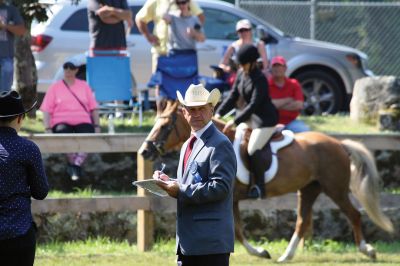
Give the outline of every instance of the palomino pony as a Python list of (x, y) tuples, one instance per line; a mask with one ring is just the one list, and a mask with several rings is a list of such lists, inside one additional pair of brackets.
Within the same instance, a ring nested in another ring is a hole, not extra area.
[[(334, 201), (348, 219), (352, 227), (356, 245), (361, 252), (373, 259), (377, 257), (373, 247), (365, 241), (361, 227), (361, 216), (350, 200), (348, 195), (350, 190), (365, 209), (371, 220), (383, 229), (389, 232), (393, 231), (392, 223), (381, 211), (379, 201), (379, 176), (372, 156), (362, 144), (349, 140), (340, 141), (326, 135), (314, 131), (296, 134), (292, 144), (278, 151), (279, 168), (274, 178), (266, 184), (265, 189), (267, 198), (298, 191), (298, 202), (297, 219), (295, 231), (285, 252), (277, 261), (281, 262), (289, 260), (294, 256), (297, 245), (310, 224), (312, 213), (312, 207), (319, 194), (323, 192)], [(159, 113), (155, 124), (139, 151), (145, 159), (154, 159), (168, 151), (180, 148), (183, 143), (190, 135), (190, 128), (176, 102), (168, 102), (166, 108)], [(269, 253), (261, 247), (257, 248), (250, 245), (244, 236), (241, 224), (238, 201), (246, 198), (247, 187), (236, 179), (234, 190), (234, 201), (233, 205), (235, 220), (235, 231), (236, 237), (245, 247), (249, 253), (261, 257), (270, 258)], [(223, 129), (224, 122), (213, 120), (217, 127)], [(234, 131), (225, 133), (233, 141)]]

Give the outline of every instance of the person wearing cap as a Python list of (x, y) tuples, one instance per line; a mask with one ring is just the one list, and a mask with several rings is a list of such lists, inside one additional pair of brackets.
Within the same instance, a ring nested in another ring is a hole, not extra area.
[(279, 124), (283, 124), (285, 128), (296, 133), (307, 131), (311, 130), (303, 121), (296, 119), (300, 113), (304, 103), (304, 98), (301, 86), (297, 80), (289, 78), (286, 75), (287, 66), (285, 58), (281, 56), (276, 56), (271, 61), (271, 75), (269, 78), (269, 93), (273, 103), (279, 111)]
[[(52, 84), (46, 93), (40, 109), (43, 113), (43, 120), (46, 132), (61, 133), (100, 133), (99, 116), (97, 109), (97, 103), (93, 93), (87, 82), (76, 78), (78, 67), (74, 62), (69, 61), (63, 64), (63, 79)], [(68, 162), (67, 171), (74, 181), (78, 179), (81, 175), (81, 167), (87, 157), (87, 153), (73, 153), (67, 154)]]
[(231, 143), (227, 137), (219, 131), (211, 121), (215, 107), (220, 97), (219, 89), (215, 89), (210, 92), (201, 84), (196, 85), (191, 84), (183, 97), (177, 90), (177, 97), (182, 106), (182, 110), (184, 117), (191, 127), (191, 136), (182, 146), (177, 174), (177, 180), (170, 180), (168, 176), (158, 170), (154, 172), (153, 178), (164, 180), (165, 182), (158, 180), (157, 184), (171, 196), (177, 199), (177, 234), (176, 238), (177, 246), (178, 264), (183, 266), (192, 265), (224, 266), (229, 264), (230, 253), (234, 250), (233, 192), (237, 164), (235, 154)]
[(239, 50), (237, 54), (237, 58), (241, 68), (238, 73), (230, 94), (222, 103), (217, 110), (216, 117), (218, 118), (224, 115), (236, 107), (236, 115), (234, 119), (227, 122), (224, 132), (235, 125), (242, 123), (246, 123), (252, 130), (248, 146), (248, 153), (250, 156), (250, 167), (252, 171), (252, 175), (254, 186), (250, 187), (248, 196), (251, 198), (260, 198), (264, 196), (264, 170), (265, 172), (264, 162), (261, 150), (269, 140), (273, 133), (278, 122), (278, 113), (269, 96), (268, 89), (268, 83), (265, 76), (256, 65), (259, 55), (258, 50), (253, 44), (245, 44)]
[(48, 195), (49, 187), (43, 164), (41, 153), (37, 145), (31, 141), (17, 135), (24, 120), (25, 114), (34, 108), (36, 102), (28, 109), (24, 108), (20, 95), (15, 91), (8, 91), (6, 92), (0, 92), (0, 261), (1, 265), (33, 265), (35, 256), (36, 238), (36, 226), (33, 221), (31, 209), (31, 197), (38, 200), (44, 199)]
[(265, 47), (264, 41), (260, 40), (255, 43), (253, 39), (252, 26), (251, 22), (246, 19), (242, 19), (237, 22), (236, 27), (236, 31), (239, 37), (239, 39), (230, 44), (226, 50), (220, 63), (219, 66), (221, 68), (227, 73), (233, 73), (233, 77), (235, 77), (237, 60), (237, 54), (239, 50), (243, 45), (248, 44), (252, 44), (256, 46), (258, 50), (261, 59), (262, 67), (262, 71), (266, 76), (268, 73), (268, 59)]
[(11, 90), (12, 85), (13, 81), (14, 63), (14, 44), (15, 36), (21, 36), (25, 34), (26, 30), (23, 19), (20, 14), (17, 8), (11, 4), (7, 4), (5, 0), (0, 0), (0, 91), (7, 91)]

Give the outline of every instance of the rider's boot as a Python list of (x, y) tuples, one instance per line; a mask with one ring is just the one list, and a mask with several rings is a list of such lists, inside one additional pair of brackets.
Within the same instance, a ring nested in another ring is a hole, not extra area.
[(253, 184), (250, 188), (248, 193), (248, 197), (251, 198), (257, 199), (258, 198), (263, 198), (265, 195), (264, 181), (265, 163), (261, 154), (261, 150), (257, 150), (254, 154), (250, 156), (251, 177), (253, 178)]

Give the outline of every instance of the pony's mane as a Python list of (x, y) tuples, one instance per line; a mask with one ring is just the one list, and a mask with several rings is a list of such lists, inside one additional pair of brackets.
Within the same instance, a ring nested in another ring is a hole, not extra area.
[(175, 112), (177, 112), (179, 105), (178, 101), (170, 100), (168, 100), (165, 107), (158, 115), (160, 116), (167, 117), (171, 115)]

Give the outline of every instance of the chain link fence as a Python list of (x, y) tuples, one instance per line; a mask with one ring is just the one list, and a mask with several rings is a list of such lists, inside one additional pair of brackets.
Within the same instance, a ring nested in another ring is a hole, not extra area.
[(377, 75), (391, 75), (400, 76), (400, 31), (398, 28), (400, 24), (400, 1), (328, 1), (322, 0), (300, 1), (276, 1), (254, 0), (236, 0), (236, 4), (261, 18), (285, 32), (291, 35), (346, 45), (362, 51), (369, 56), (369, 68)]

